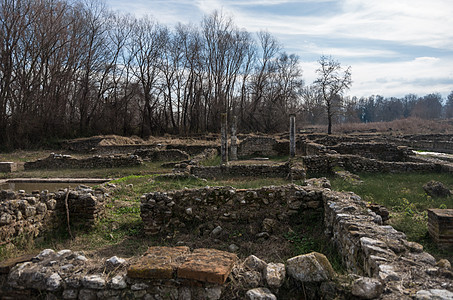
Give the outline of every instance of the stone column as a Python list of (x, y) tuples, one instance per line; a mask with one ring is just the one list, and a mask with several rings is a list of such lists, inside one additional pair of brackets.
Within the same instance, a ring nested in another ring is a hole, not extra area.
[(227, 129), (227, 115), (226, 113), (222, 113), (221, 116), (221, 158), (222, 164), (226, 164), (228, 161), (228, 148)]
[(234, 116), (232, 122), (231, 133), (230, 158), (233, 161), (238, 159), (237, 154), (237, 116)]
[(296, 149), (296, 140), (295, 135), (296, 131), (295, 118), (295, 114), (290, 114), (290, 127), (289, 131), (290, 147), (290, 157), (295, 157)]

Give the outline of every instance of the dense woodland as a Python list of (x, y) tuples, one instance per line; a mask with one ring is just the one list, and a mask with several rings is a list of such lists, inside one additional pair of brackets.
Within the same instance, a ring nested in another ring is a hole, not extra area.
[[(283, 46), (268, 32), (251, 33), (237, 27), (232, 19), (218, 12), (205, 16), (200, 24), (180, 24), (171, 28), (157, 22), (150, 17), (139, 18), (111, 11), (101, 2), (94, 1), (44, 0), (0, 0), (0, 148), (30, 147), (45, 140), (102, 134), (139, 135), (143, 137), (167, 133), (184, 135), (218, 131), (220, 114), (225, 112), (238, 118), (238, 127), (241, 132), (273, 132), (287, 130), (288, 114), (296, 112), (300, 123), (313, 124), (326, 124), (326, 104), (318, 84), (304, 84), (298, 55), (284, 53)], [(367, 122), (386, 121), (413, 116), (429, 119), (453, 117), (453, 92), (444, 100), (438, 93), (420, 97), (411, 94), (401, 99), (372, 96), (368, 98), (344, 98), (338, 93), (332, 103), (334, 122)]]

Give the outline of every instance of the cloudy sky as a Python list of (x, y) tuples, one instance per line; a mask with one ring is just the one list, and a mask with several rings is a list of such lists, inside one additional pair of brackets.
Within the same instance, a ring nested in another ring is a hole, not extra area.
[(288, 53), (295, 53), (300, 56), (306, 84), (311, 84), (316, 77), (317, 60), (322, 55), (331, 55), (343, 65), (352, 67), (353, 86), (347, 94), (360, 97), (380, 94), (386, 97), (401, 97), (409, 93), (414, 93), (420, 96), (436, 92), (441, 93), (444, 98), (453, 90), (453, 0), (447, 0), (255, 0), (133, 0), (127, 2), (123, 0), (106, 0), (107, 5), (112, 9), (131, 13), (138, 17), (149, 14), (160, 22), (171, 26), (179, 22), (198, 24), (203, 16), (218, 10), (232, 17), (237, 26), (251, 32), (266, 30), (278, 38)]

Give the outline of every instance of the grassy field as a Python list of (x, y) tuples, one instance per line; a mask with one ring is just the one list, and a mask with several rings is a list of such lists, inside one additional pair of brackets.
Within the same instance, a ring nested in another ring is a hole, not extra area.
[(434, 198), (426, 194), (422, 187), (431, 180), (440, 181), (449, 187), (453, 187), (453, 178), (450, 174), (432, 173), (426, 173), (424, 174), (359, 174), (363, 184), (353, 184), (337, 177), (331, 179), (332, 188), (341, 191), (352, 191), (362, 197), (363, 200), (372, 203), (383, 205), (389, 209), (391, 216), (389, 222), (392, 226), (406, 234), (409, 240), (421, 243), (427, 251), (436, 256), (446, 258), (452, 261), (453, 257), (453, 252), (438, 248), (428, 235), (427, 222), (427, 209), (432, 208), (453, 208), (453, 196), (445, 198)]

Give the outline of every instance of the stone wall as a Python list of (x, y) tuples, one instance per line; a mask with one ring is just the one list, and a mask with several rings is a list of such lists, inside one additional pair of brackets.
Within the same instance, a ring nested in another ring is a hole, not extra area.
[[(336, 245), (344, 261), (349, 272), (360, 275), (377, 279), (385, 285), (384, 294), (381, 299), (409, 299), (413, 297), (417, 299), (436, 299), (438, 298), (422, 298), (423, 294), (431, 294), (433, 289), (445, 289), (453, 291), (453, 274), (450, 268), (437, 265), (433, 256), (423, 251), (423, 247), (419, 244), (407, 241), (405, 234), (396, 230), (391, 226), (383, 225), (381, 217), (367, 209), (365, 203), (356, 195), (352, 193), (342, 193), (325, 190), (323, 194), (325, 214), (324, 219), (326, 230)], [(445, 291), (445, 295), (452, 297), (453, 293)]]
[(90, 169), (95, 168), (103, 168), (126, 167), (136, 166), (142, 164), (142, 160), (136, 155), (130, 155), (122, 156), (124, 155), (106, 156), (95, 156), (88, 158), (77, 159), (67, 155), (51, 154), (49, 157), (32, 162), (27, 162), (23, 165), (25, 170), (43, 169), (59, 169), (82, 168), (86, 168)]
[[(238, 148), (238, 156), (240, 157), (265, 156), (277, 156), (281, 154), (278, 150), (278, 143), (276, 139), (271, 137), (261, 136), (249, 136), (240, 142)], [(285, 155), (289, 154), (289, 143), (285, 154)]]
[(195, 176), (203, 178), (216, 178), (232, 176), (241, 177), (251, 176), (264, 177), (280, 177), (284, 178), (288, 177), (290, 170), (289, 164), (285, 164), (275, 165), (236, 165), (204, 166), (192, 166), (190, 169), (190, 173)]
[(28, 194), (2, 190), (0, 193), (0, 242), (7, 242), (17, 236), (23, 234), (27, 234), (35, 237), (42, 231), (51, 229), (62, 224), (66, 225), (66, 213), (65, 200), (67, 195), (71, 224), (77, 226), (92, 227), (95, 223), (104, 213), (104, 203), (103, 194), (101, 190), (94, 191), (90, 189), (69, 190), (69, 195), (64, 191), (60, 191), (56, 193), (45, 192)]
[(374, 159), (365, 158), (357, 155), (333, 155), (329, 154), (325, 155), (307, 156), (301, 158), (308, 174), (331, 174), (337, 168), (341, 168), (354, 173), (358, 173), (362, 172), (367, 173), (385, 173), (389, 172), (394, 173), (417, 172), (438, 172), (445, 171), (442, 165), (434, 163), (414, 162), (394, 162), (382, 161)]
[(214, 148), (218, 150), (219, 154), (220, 152), (220, 144), (216, 144), (212, 143), (214, 144), (204, 145), (194, 145), (174, 144), (170, 144), (166, 145), (166, 149), (170, 150), (171, 149), (177, 149), (183, 151), (187, 153), (191, 156), (194, 156), (199, 154), (206, 150)]
[(186, 152), (176, 149), (161, 150), (157, 149), (139, 149), (141, 150), (137, 150), (132, 154), (136, 155), (145, 160), (154, 161), (179, 161), (188, 160), (189, 156)]
[(102, 155), (123, 154), (128, 154), (132, 153), (137, 150), (144, 149), (159, 149), (163, 147), (161, 146), (150, 144), (136, 144), (134, 145), (98, 145), (90, 151), (98, 155)]
[[(203, 224), (212, 220), (228, 223), (237, 226), (239, 218), (245, 218), (249, 224), (279, 231), (283, 221), (290, 215), (301, 210), (311, 209), (324, 210), (324, 230), (337, 247), (349, 273), (346, 277), (336, 274), (325, 257), (317, 252), (290, 258), (284, 263), (268, 263), (252, 255), (241, 261), (234, 254), (212, 249), (197, 249), (190, 251), (188, 247), (150, 247), (142, 257), (125, 260), (115, 256), (108, 259), (91, 259), (80, 253), (69, 250), (54, 251), (47, 248), (37, 255), (0, 263), (0, 296), (4, 299), (35, 299), (45, 296), (49, 299), (275, 299), (285, 299), (304, 294), (309, 299), (451, 299), (453, 295), (453, 273), (448, 264), (438, 262), (418, 244), (407, 241), (404, 234), (382, 223), (382, 217), (368, 209), (365, 203), (356, 194), (335, 192), (327, 188), (308, 186), (287, 185), (245, 190), (222, 187), (209, 187), (196, 190), (184, 190), (167, 193), (151, 193), (143, 196), (141, 209), (147, 231), (164, 233), (174, 229), (192, 231), (192, 222)], [(321, 180), (322, 186), (328, 186), (327, 180)], [(237, 294), (228, 294), (231, 289), (236, 289)]]
[(263, 222), (268, 222), (277, 233), (282, 225), (278, 220), (287, 220), (287, 216), (298, 213), (300, 209), (315, 209), (321, 206), (321, 194), (314, 189), (309, 195), (302, 187), (292, 185), (280, 187), (268, 187), (257, 189), (245, 190), (235, 189), (231, 187), (207, 187), (203, 189), (194, 189), (165, 193), (158, 192), (146, 194), (141, 197), (141, 214), (146, 234), (153, 234), (171, 232), (176, 229), (190, 231), (200, 225), (220, 221), (224, 222), (223, 226), (234, 227), (236, 222), (247, 219), (248, 226), (256, 227), (253, 232), (262, 232)]
[(406, 147), (397, 146), (393, 144), (386, 143), (366, 142), (350, 142), (346, 143), (340, 143), (334, 146), (329, 146), (328, 148), (337, 152), (341, 154), (349, 154), (363, 156), (361, 157), (376, 159), (384, 161), (402, 162), (409, 161), (411, 152), (410, 153)]

